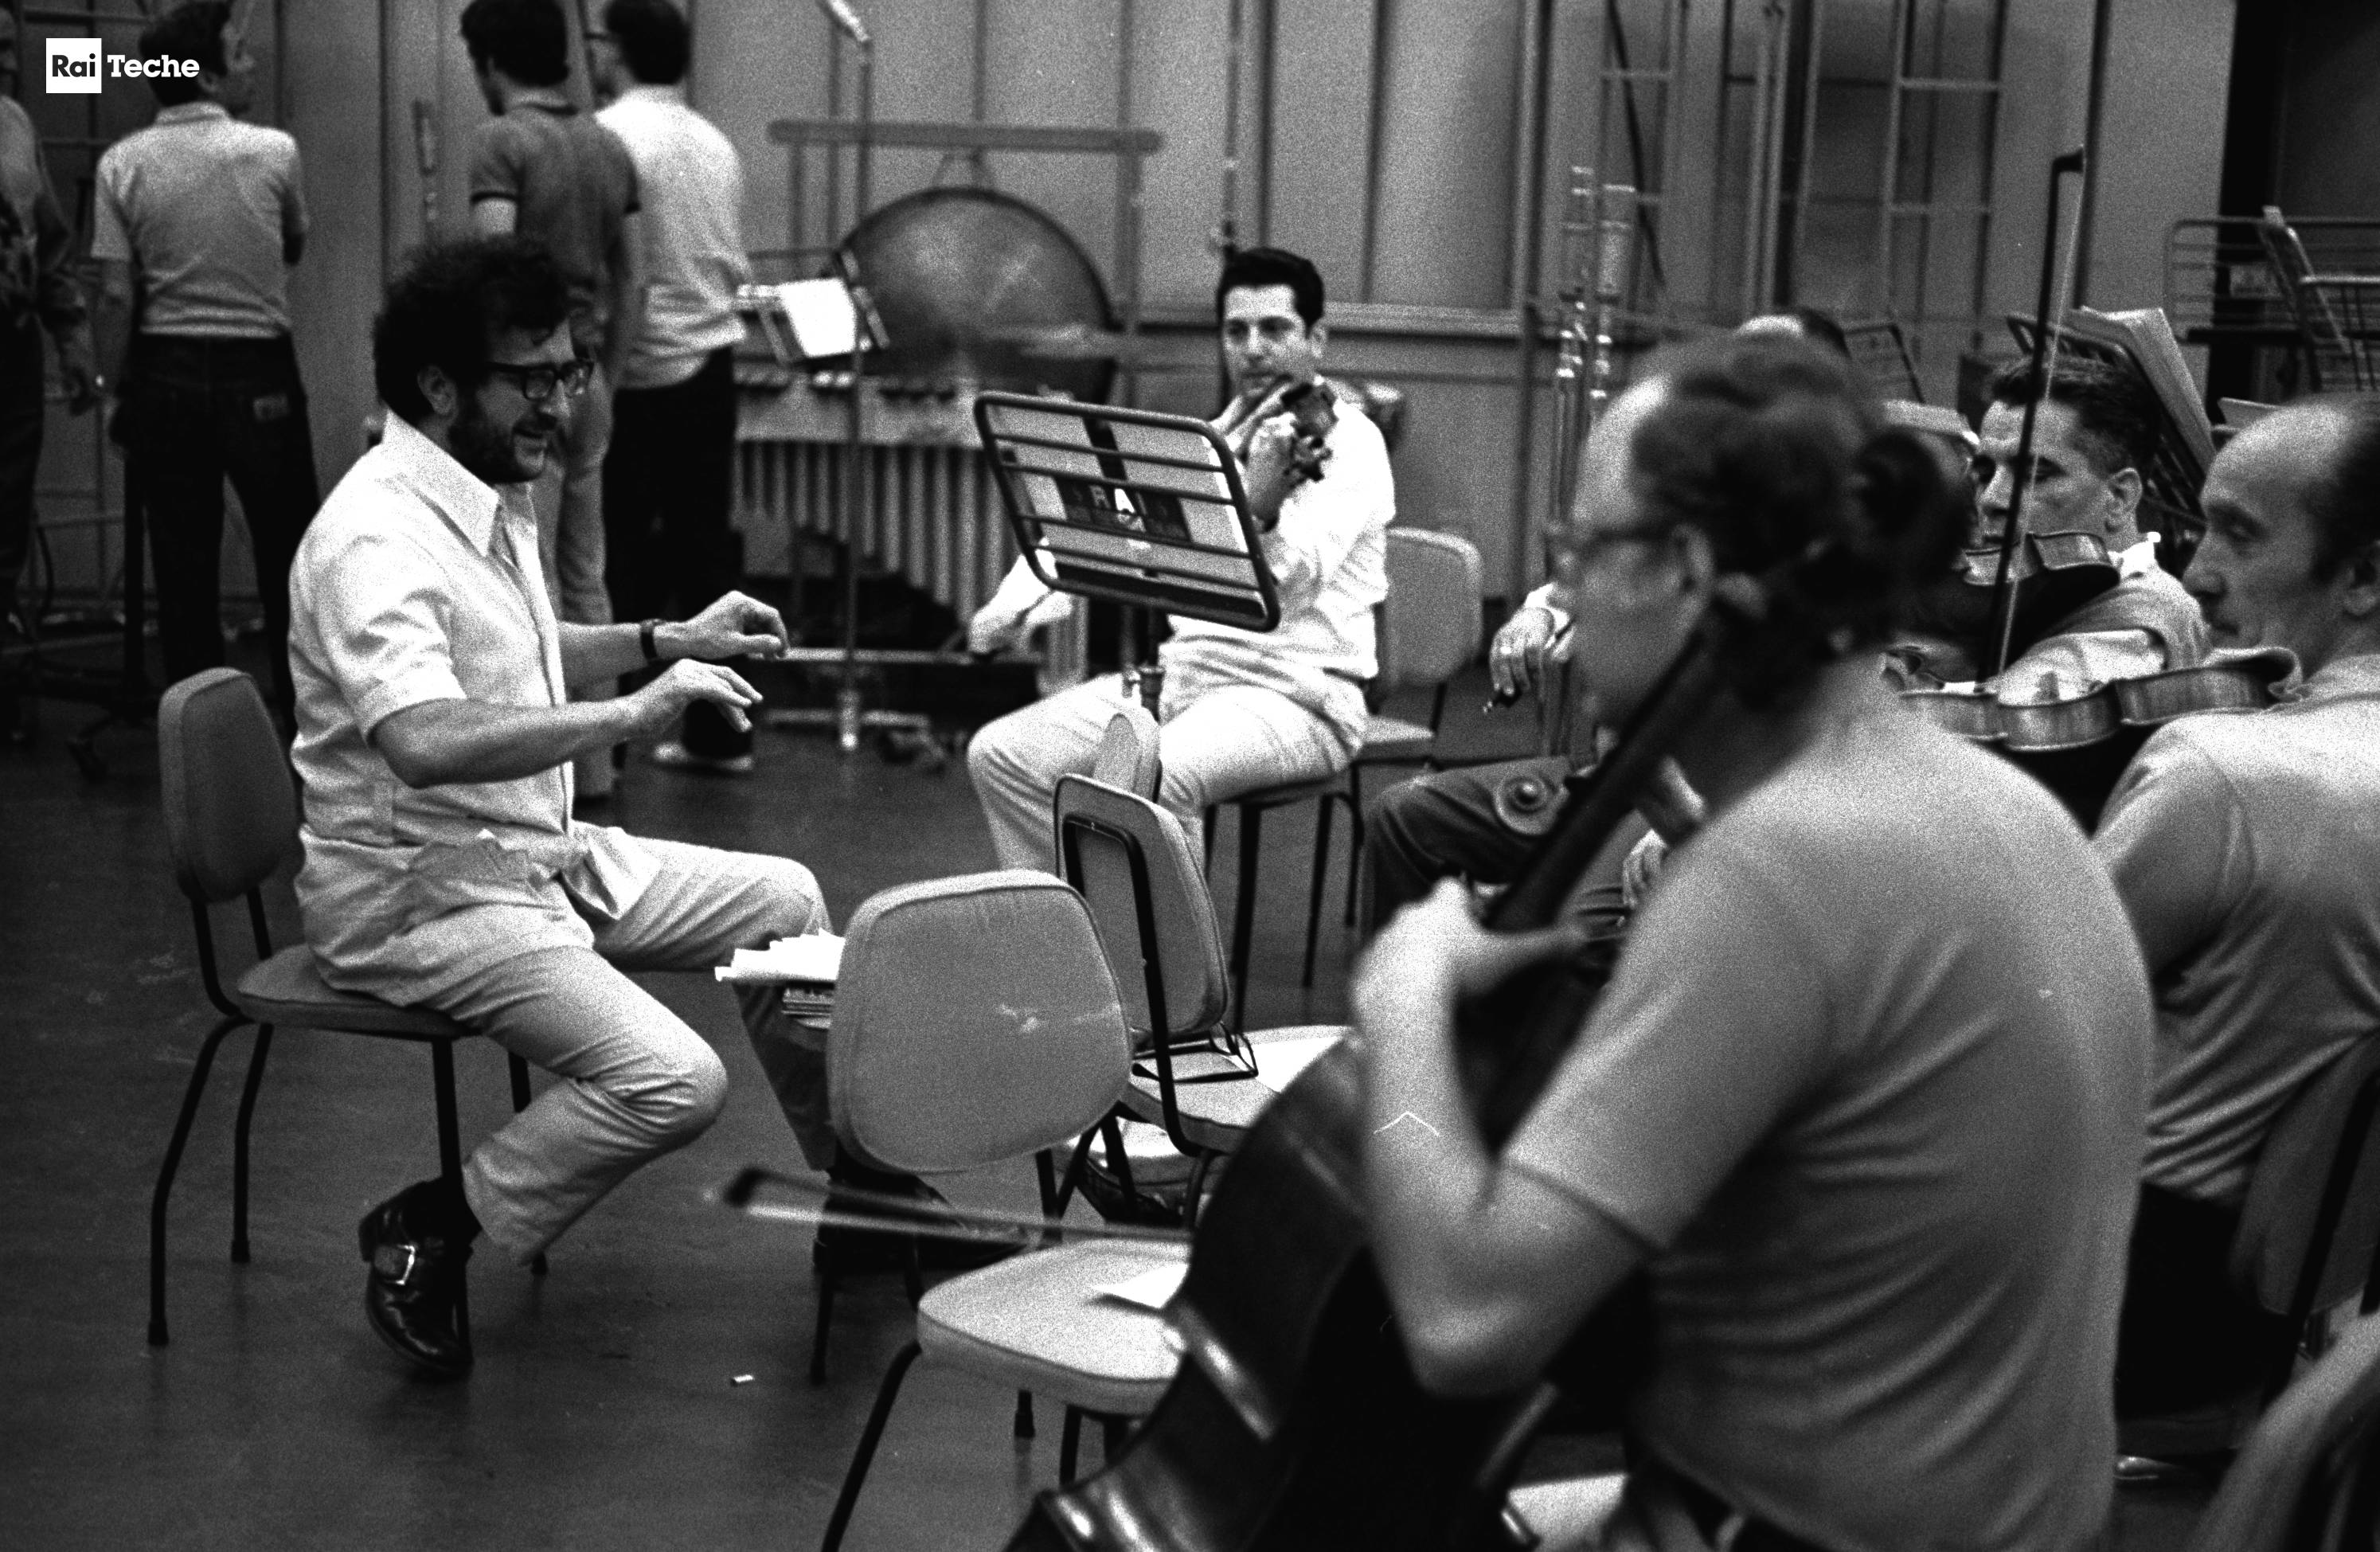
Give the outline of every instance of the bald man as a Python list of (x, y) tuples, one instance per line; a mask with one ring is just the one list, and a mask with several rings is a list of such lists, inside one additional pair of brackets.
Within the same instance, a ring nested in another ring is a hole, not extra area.
[(2277, 1335), (2275, 1318), (2232, 1294), (2227, 1259), (2252, 1170), (2276, 1118), (2297, 1091), (2380, 1026), (2380, 395), (2293, 405), (2244, 431), (2216, 458), (2202, 493), (2208, 528), (2184, 576), (2217, 649), (2286, 648), (2306, 676), (2300, 698), (2255, 716), (2192, 716), (2168, 724), (2148, 742), (2110, 798), (2095, 840), (2140, 940), (2158, 1002), (2149, 1131), (2118, 1364), (2119, 1413), (2165, 1413), (2232, 1395), (2256, 1383), (2259, 1359)]

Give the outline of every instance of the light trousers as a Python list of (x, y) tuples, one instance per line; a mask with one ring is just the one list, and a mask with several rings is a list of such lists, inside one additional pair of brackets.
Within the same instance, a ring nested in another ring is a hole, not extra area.
[[(725, 1074), (719, 1057), (698, 1035), (623, 972), (644, 969), (707, 971), (741, 948), (827, 927), (827, 915), (812, 874), (790, 859), (643, 839), (662, 869), (635, 905), (614, 923), (594, 922), (595, 949), (547, 946), (492, 964), (431, 997), (431, 1005), (561, 1079), (474, 1151), (464, 1165), (464, 1191), (490, 1240), (517, 1262), (530, 1260), (635, 1169), (695, 1139), (716, 1119), (725, 1097)], [(823, 1031), (785, 1020), (774, 988), (736, 988), (747, 1033), (809, 1163), (821, 1169), (834, 1155), (827, 1111)]]
[[(1207, 685), (1177, 701), (1170, 682), (1160, 729), (1160, 805), (1180, 818), (1194, 851), (1201, 845), (1204, 809), (1252, 790), (1332, 776), (1351, 763), (1355, 747), (1342, 729), (1277, 691), (1248, 685)], [(1051, 804), (1061, 775), (1089, 772), (1108, 722), (1127, 701), (1119, 675), (1110, 673), (1065, 689), (988, 724), (974, 736), (967, 752), (970, 772), (1002, 867), (1057, 871)], [(1351, 684), (1347, 692), (1360, 711), (1360, 692)]]

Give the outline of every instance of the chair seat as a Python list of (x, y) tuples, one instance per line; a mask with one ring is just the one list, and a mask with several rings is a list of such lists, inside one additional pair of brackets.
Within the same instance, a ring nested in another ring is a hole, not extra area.
[(1022, 1255), (942, 1282), (926, 1292), (917, 1310), (917, 1340), (925, 1357), (944, 1361), (1002, 1387), (1032, 1392), (1066, 1405), (1110, 1415), (1141, 1416), (1152, 1410), (1170, 1384), (1180, 1361), (1156, 1313), (1094, 1291), (1182, 1259), (1180, 1253), (1160, 1246), (1085, 1243)]
[(1374, 712), (1368, 720), (1363, 743), (1354, 759), (1360, 762), (1425, 759), (1436, 743), (1436, 734), (1425, 724)]
[(299, 945), (285, 949), (253, 966), (239, 977), (232, 992), (233, 1000), (245, 1014), (258, 1023), (281, 1027), (317, 1028), (422, 1041), (470, 1037), (472, 1030), (430, 1009), (399, 1007), (370, 997), (333, 988), (323, 980), (310, 947)]
[[(1213, 1083), (1176, 1083), (1176, 1102), (1184, 1138), (1195, 1146), (1213, 1152), (1231, 1152), (1275, 1096), (1274, 1090), (1254, 1077)], [(1164, 1113), (1158, 1081), (1136, 1068), (1121, 1104), (1132, 1116), (1161, 1125)], [(1343, 1037), (1352, 1031), (1346, 1025), (1303, 1025), (1252, 1031), (1245, 1037), (1256, 1046), (1325, 1036)]]
[[(1122, 1120), (1118, 1125), (1135, 1186), (1144, 1188), (1185, 1184), (1192, 1171), (1193, 1159), (1177, 1150), (1160, 1126), (1135, 1120)], [(1058, 1168), (1062, 1170), (1071, 1161), (1074, 1147), (1071, 1142), (1055, 1151)], [(1106, 1163), (1105, 1144), (1095, 1140), (1090, 1153), (1094, 1162)]]

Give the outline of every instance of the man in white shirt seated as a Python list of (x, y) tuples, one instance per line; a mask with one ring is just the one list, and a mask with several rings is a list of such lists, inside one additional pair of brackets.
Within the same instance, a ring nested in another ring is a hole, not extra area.
[[(1341, 402), (1335, 424), (1319, 445), (1323, 472), (1308, 479), (1292, 466), (1302, 438), (1281, 399), (1317, 376), (1327, 340), (1323, 279), (1308, 261), (1282, 250), (1255, 248), (1229, 256), (1217, 287), (1217, 320), (1235, 397), (1214, 424), (1238, 455), (1281, 607), (1281, 623), (1269, 634), (1176, 617), (1159, 659), (1165, 675), (1160, 716), (1161, 804), (1180, 817), (1196, 845), (1204, 808), (1254, 789), (1329, 777), (1346, 768), (1362, 743), (1368, 717), (1362, 686), (1377, 673), (1373, 609), (1386, 596), (1385, 534), (1395, 506), (1390, 468), (1382, 436), (1353, 402)], [(1075, 685), (985, 726), (971, 742), (968, 763), (1002, 867), (1050, 867), (1051, 801), (1060, 776), (1089, 770), (1104, 727), (1126, 695), (1114, 676)], [(1022, 564), (970, 624), (970, 647), (986, 653), (1012, 644), (1051, 606)]]
[[(785, 628), (775, 611), (732, 591), (686, 623), (558, 624), (540, 574), (530, 488), (590, 370), (574, 352), (564, 279), (541, 249), (504, 236), (431, 249), (391, 285), (374, 332), (375, 385), (390, 411), (384, 440), (349, 470), (305, 536), (292, 575), (292, 638), (305, 860), (296, 884), (308, 940), (332, 986), (447, 1013), (561, 1079), (468, 1156), (459, 1189), (442, 1177), (417, 1183), (370, 1212), (359, 1226), (370, 1322), (390, 1347), (433, 1375), (460, 1375), (472, 1361), (454, 1312), (472, 1240), (482, 1231), (516, 1262), (528, 1263), (633, 1170), (699, 1135), (721, 1110), (726, 1080), (717, 1054), (623, 969), (702, 969), (746, 947), (828, 926), (815, 879), (792, 860), (632, 837), (572, 819), (573, 758), (627, 740), (659, 737), (698, 701), (741, 723), (759, 697), (737, 673), (703, 661), (782, 651)], [(739, 990), (747, 1034), (813, 1165), (831, 1163), (820, 1032), (787, 1024), (771, 988)], [(667, 662), (656, 679), (620, 699), (571, 702), (565, 687)]]

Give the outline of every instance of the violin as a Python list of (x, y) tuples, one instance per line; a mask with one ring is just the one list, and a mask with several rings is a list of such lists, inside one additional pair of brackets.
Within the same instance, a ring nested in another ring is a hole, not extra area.
[[(2119, 584), (2121, 568), (2098, 536), (2082, 531), (2028, 532), (2010, 554), (2009, 585), (2016, 599), (2008, 660), (2014, 661), (2077, 611)], [(1996, 604), (2001, 548), (1995, 545), (1969, 549), (1956, 559), (1950, 575), (1914, 600), (1905, 625), (1913, 635), (1948, 644), (1970, 671), (1941, 677), (1981, 678), (1996, 652), (1998, 612)]]
[(1318, 481), (1324, 478), (1325, 443), (1337, 420), (1339, 412), (1338, 393), (1325, 381), (1317, 377), (1293, 386), (1282, 396), (1279, 406), (1292, 415), (1294, 433), (1288, 467), (1295, 479)]
[[(1518, 1552), (1529, 1543), (1505, 1515), (1505, 1496), (1531, 1437), (1562, 1394), (1550, 1383), (1502, 1397), (1446, 1400), (1422, 1393), (1367, 1247), (1361, 1072), (1355, 1052), (1342, 1045), (1319, 1059), (1265, 1109), (1199, 1218), (1189, 1269), (1165, 1316), (1182, 1348), (1182, 1367), (1160, 1402), (1106, 1470), (1070, 1487), (1039, 1494), (1010, 1552), (1289, 1552), (1328, 1546), (1438, 1552)], [(1557, 920), (1581, 875), (1636, 804), (1672, 744), (1718, 693), (1711, 625), (1696, 637), (1613, 751), (1580, 780), (1557, 825), (1485, 919), (1492, 931), (1525, 931)], [(1456, 1050), (1467, 1094), (1490, 1150), (1502, 1147), (1555, 1073), (1618, 958), (1618, 934), (1606, 931), (1572, 956), (1522, 975), (1459, 1011)], [(1626, 1380), (1624, 1356), (1648, 1350), (1642, 1282), (1592, 1316), (1550, 1371), (1617, 1389)]]
[(2108, 683), (2064, 698), (2031, 705), (2002, 705), (1991, 691), (1979, 688), (1909, 690), (1900, 696), (1903, 704), (1937, 726), (1984, 746), (2008, 758), (2051, 789), (2087, 831), (2093, 829), (2121, 772), (2157, 727), (2185, 715), (2262, 710), (2276, 703), (2299, 665), (2287, 649), (2268, 648), (2225, 653), (2201, 665)]

